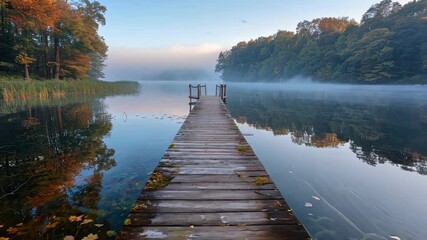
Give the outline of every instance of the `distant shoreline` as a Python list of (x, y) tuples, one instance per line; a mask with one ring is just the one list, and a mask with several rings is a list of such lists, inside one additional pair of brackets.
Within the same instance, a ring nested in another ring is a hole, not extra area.
[[(244, 80), (240, 81), (232, 80), (226, 80), (228, 79), (222, 80), (226, 83), (273, 83), (296, 84), (331, 84), (354, 85), (365, 85), (369, 86), (382, 85), (427, 85), (427, 76), (417, 76), (412, 78), (406, 78), (390, 82), (367, 82), (347, 81), (343, 81), (333, 80), (329, 81), (313, 79), (309, 77), (298, 77), (286, 80), (282, 79), (272, 79), (256, 81)], [(295, 81), (295, 79), (301, 79), (305, 79), (301, 81)]]

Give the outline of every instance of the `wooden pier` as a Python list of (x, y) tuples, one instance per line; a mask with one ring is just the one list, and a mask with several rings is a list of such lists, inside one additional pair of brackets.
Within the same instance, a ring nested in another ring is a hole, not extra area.
[(228, 112), (221, 98), (212, 96), (207, 97), (201, 96), (198, 102), (187, 118), (177, 135), (152, 175), (133, 208), (121, 231), (119, 239), (259, 239), (310, 239), (305, 229), (295, 217), (249, 145), (244, 138)]

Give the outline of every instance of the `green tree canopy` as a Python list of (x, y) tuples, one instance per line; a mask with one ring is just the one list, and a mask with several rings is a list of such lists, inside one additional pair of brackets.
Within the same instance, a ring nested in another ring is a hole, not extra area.
[(295, 77), (300, 75), (320, 80), (327, 81), (369, 83), (382, 83), (398, 81), (402, 79), (422, 79), (427, 82), (427, 23), (427, 0), (414, 1), (402, 6), (397, 2), (389, 0), (384, 0), (372, 6), (363, 16), (360, 25), (354, 20), (346, 17), (338, 18), (327, 17), (315, 19), (311, 21), (304, 20), (298, 24), (295, 32), (279, 31), (270, 37), (262, 37), (246, 42), (240, 42), (229, 50), (220, 53), (215, 70), (221, 73), (224, 80), (229, 81), (279, 81)]

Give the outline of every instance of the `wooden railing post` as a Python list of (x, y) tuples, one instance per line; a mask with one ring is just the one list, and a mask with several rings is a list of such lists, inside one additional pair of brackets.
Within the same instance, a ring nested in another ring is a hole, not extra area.
[(225, 103), (226, 101), (227, 96), (226, 95), (226, 84), (218, 84), (220, 85), (216, 85), (216, 91), (215, 95), (220, 97), (223, 102)]

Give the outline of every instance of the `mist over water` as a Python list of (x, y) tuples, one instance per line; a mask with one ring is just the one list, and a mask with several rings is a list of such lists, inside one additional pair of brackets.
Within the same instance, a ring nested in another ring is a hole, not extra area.
[(403, 239), (422, 239), (427, 233), (421, 224), (427, 221), (427, 209), (423, 203), (423, 199), (427, 198), (427, 149), (425, 145), (427, 141), (427, 86), (357, 85), (306, 83), (229, 83), (228, 88), (228, 108), (251, 145), (291, 207), (314, 239), (389, 239), (394, 236)]
[(107, 65), (105, 73), (107, 80), (111, 81), (124, 79), (137, 81), (142, 80), (181, 80), (185, 81), (204, 80), (219, 80), (219, 74), (214, 72), (214, 68), (218, 55), (222, 47), (215, 45), (198, 45), (196, 46), (174, 46), (170, 48), (156, 49), (146, 49), (114, 48), (109, 51), (109, 58), (106, 63)]
[(342, 97), (341, 101), (351, 101), (362, 100), (366, 98), (379, 99), (384, 98), (388, 101), (392, 100), (392, 101), (400, 99), (420, 99), (426, 95), (426, 85), (373, 85), (351, 84), (323, 83), (307, 78), (294, 78), (288, 81), (277, 83), (266, 82), (252, 83), (228, 82), (226, 83), (232, 88), (234, 85), (240, 89), (256, 89), (262, 91), (267, 91), (274, 92), (283, 91), (289, 93), (313, 93), (316, 95), (301, 95), (301, 97), (306, 96), (314, 97), (320, 94), (328, 94), (328, 97), (333, 97), (337, 98)]

